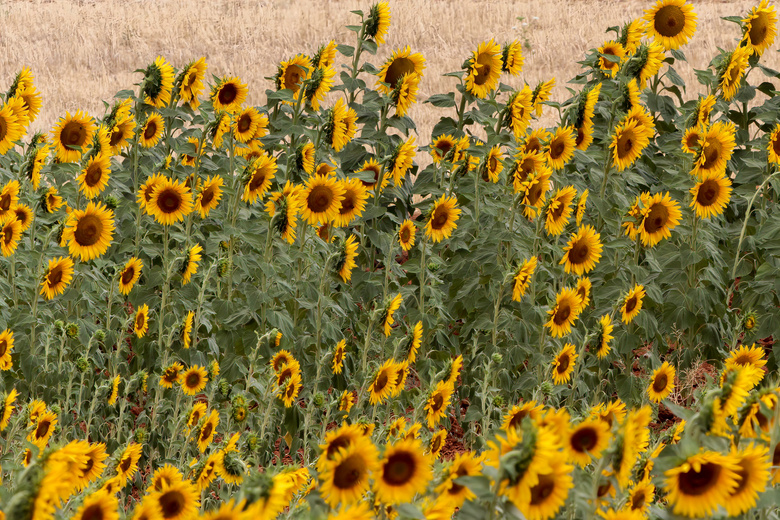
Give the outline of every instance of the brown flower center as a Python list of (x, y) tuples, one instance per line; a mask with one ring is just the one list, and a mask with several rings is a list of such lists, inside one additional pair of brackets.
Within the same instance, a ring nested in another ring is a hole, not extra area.
[(698, 473), (692, 467), (689, 471), (681, 473), (678, 478), (679, 487), (684, 495), (693, 496), (699, 496), (705, 494), (718, 484), (720, 475), (723, 469), (720, 465), (713, 463), (703, 463)]
[(577, 430), (571, 437), (570, 444), (575, 451), (583, 453), (587, 451), (592, 451), (598, 441), (598, 434), (593, 427), (585, 427)]
[(384, 465), (382, 478), (385, 483), (391, 486), (401, 486), (407, 484), (416, 473), (417, 469), (416, 461), (412, 454), (403, 451), (392, 454)]
[(718, 201), (720, 192), (720, 186), (715, 179), (707, 179), (700, 185), (696, 199), (698, 204), (705, 207), (713, 205)]
[(760, 45), (765, 41), (769, 27), (769, 22), (765, 14), (762, 13), (750, 22), (750, 29), (748, 33), (751, 45)]
[(140, 312), (139, 312), (136, 317), (135, 323), (135, 327), (138, 331), (139, 330), (143, 329), (146, 321), (146, 317), (144, 313)]
[(157, 499), (164, 519), (174, 518), (178, 517), (184, 508), (186, 501), (185, 495), (180, 491), (176, 489), (172, 489), (165, 492)]
[(63, 145), (67, 149), (74, 149), (74, 147), (81, 147), (85, 144), (87, 136), (86, 127), (77, 121), (70, 121), (63, 126), (60, 136), (60, 139)]
[(652, 234), (662, 230), (668, 222), (669, 218), (669, 210), (665, 205), (656, 203), (652, 205), (643, 222), (643, 227), (647, 233)]
[(652, 388), (654, 392), (659, 393), (663, 392), (666, 389), (668, 381), (668, 376), (664, 373), (662, 373), (657, 375), (654, 379)]
[(104, 226), (102, 221), (97, 215), (88, 214), (81, 217), (78, 221), (74, 234), (75, 241), (82, 247), (88, 247), (94, 245), (100, 241)]
[(148, 140), (153, 138), (157, 132), (157, 124), (154, 120), (149, 120), (145, 126), (143, 137)]
[(314, 213), (321, 213), (326, 211), (330, 207), (334, 197), (333, 191), (328, 186), (318, 185), (312, 189), (307, 198), (307, 205), (310, 211)]
[(673, 5), (667, 5), (658, 10), (654, 18), (654, 29), (660, 34), (665, 37), (675, 37), (683, 31), (685, 23), (685, 14), (679, 6)]
[(384, 82), (389, 84), (394, 90), (398, 83), (404, 75), (415, 72), (414, 62), (410, 59), (406, 57), (400, 57), (393, 60), (393, 61), (389, 66), (386, 73)]
[(558, 365), (555, 370), (560, 374), (565, 373), (569, 367), (570, 363), (570, 358), (568, 354), (562, 354), (558, 359)]
[(539, 475), (539, 480), (537, 484), (530, 489), (531, 496), (530, 505), (538, 505), (542, 503), (552, 494), (555, 489), (555, 476), (552, 474)]
[(334, 473), (333, 482), (334, 486), (339, 489), (351, 489), (355, 487), (365, 478), (366, 470), (365, 464), (363, 458), (358, 454), (353, 454), (340, 462), (335, 469)]
[(102, 506), (98, 503), (89, 506), (85, 508), (79, 516), (79, 520), (102, 520), (105, 518), (103, 512)]
[(490, 76), (492, 65), (492, 59), (490, 54), (486, 53), (480, 53), (477, 58), (474, 67), (476, 74), (474, 74), (474, 84), (480, 86), (486, 84)]
[(437, 230), (441, 230), (446, 225), (449, 220), (449, 214), (448, 209), (442, 206), (440, 206), (435, 209), (431, 223), (431, 228)]
[(235, 101), (238, 96), (238, 89), (236, 85), (232, 82), (228, 82), (221, 87), (218, 93), (218, 101), (223, 105), (230, 105)]
[(553, 321), (555, 324), (560, 326), (566, 322), (572, 313), (572, 308), (568, 302), (563, 302), (556, 311), (553, 317)]
[(637, 297), (636, 296), (632, 296), (626, 301), (625, 306), (625, 311), (627, 314), (632, 312), (636, 307), (638, 303)]
[(164, 189), (157, 195), (157, 206), (160, 211), (167, 214), (174, 213), (180, 209), (183, 203), (183, 200), (181, 196), (176, 190), (170, 189)]
[(121, 279), (121, 284), (125, 285), (129, 284), (135, 276), (135, 269), (133, 266), (129, 266), (122, 272)]
[(187, 376), (186, 381), (186, 385), (190, 388), (195, 388), (200, 385), (201, 380), (201, 376), (197, 373), (192, 373)]
[(303, 77), (305, 77), (305, 73), (303, 69), (297, 65), (289, 65), (286, 69), (283, 76), (284, 78), (283, 87), (292, 90), (297, 93), (298, 90)]
[(57, 265), (50, 271), (47, 277), (48, 281), (50, 287), (58, 285), (62, 281), (64, 273), (63, 274), (63, 269), (61, 266)]
[(239, 133), (245, 133), (251, 128), (252, 120), (251, 116), (247, 113), (240, 115), (237, 125), (237, 129)]

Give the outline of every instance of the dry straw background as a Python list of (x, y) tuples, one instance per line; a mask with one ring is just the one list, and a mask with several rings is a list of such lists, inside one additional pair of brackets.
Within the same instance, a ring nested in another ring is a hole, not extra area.
[[(0, 89), (5, 90), (19, 67), (31, 66), (44, 99), (44, 109), (34, 128), (46, 130), (67, 111), (86, 110), (95, 117), (104, 115), (103, 100), (110, 100), (117, 91), (131, 87), (141, 76), (133, 70), (143, 68), (160, 53), (178, 68), (199, 55), (206, 57), (211, 75), (237, 75), (249, 85), (251, 104), (263, 104), (278, 62), (298, 53), (311, 53), (321, 44), (333, 39), (340, 43), (354, 44), (354, 34), (343, 28), (357, 19), (349, 10), (369, 8), (371, 0), (53, 0), (0, 1), (3, 36), (0, 40)], [(453, 90), (456, 79), (440, 75), (457, 69), (479, 42), (492, 37), (501, 43), (514, 39), (527, 39), (532, 48), (525, 52), (525, 66), (520, 78), (503, 78), (514, 86), (555, 77), (559, 80), (552, 99), (566, 99), (565, 81), (576, 75), (585, 52), (604, 43), (606, 28), (640, 16), (654, 1), (540, 0), (391, 0), (392, 22), (389, 38), (373, 61), (377, 65), (397, 47), (409, 45), (428, 59), (419, 99)], [(726, 2), (694, 1), (700, 24), (692, 42), (683, 49), (691, 65), (677, 68), (690, 87), (688, 97), (696, 95), (693, 68), (704, 68), (719, 48), (732, 49), (739, 34), (737, 25), (719, 19), (723, 16), (742, 15), (759, 0)], [(429, 105), (418, 105), (410, 112), (418, 126), (420, 144), (427, 144), (432, 126), (443, 112)], [(761, 61), (769, 67), (780, 69), (776, 43)]]

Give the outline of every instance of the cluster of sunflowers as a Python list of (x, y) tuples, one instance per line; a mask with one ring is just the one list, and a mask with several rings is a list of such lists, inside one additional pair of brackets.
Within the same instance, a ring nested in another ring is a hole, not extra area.
[[(696, 35), (697, 16), (686, 0), (658, 0), (641, 18), (610, 29), (615, 37), (587, 54), (567, 101), (550, 101), (556, 80), (518, 85), (525, 59), (521, 43), (482, 42), (451, 77), (455, 90), (423, 101), (449, 112), (434, 126), (430, 144), (420, 147), (410, 112), (424, 77), (426, 59), (408, 46), (387, 53), (381, 66), (372, 64), (390, 29), (391, 9), (384, 1), (356, 14), (355, 45), (329, 43), (280, 63), (264, 107), (246, 107), (248, 87), (237, 77), (207, 78), (203, 57), (177, 70), (161, 56), (148, 65), (135, 89), (120, 91), (99, 120), (79, 111), (62, 117), (50, 133), (27, 134), (43, 103), (29, 68), (17, 73), (0, 106), (0, 520), (75, 520), (417, 519), (565, 518), (777, 517), (780, 500), (780, 391), (773, 338), (780, 337), (778, 193), (780, 154), (778, 72), (760, 63), (777, 36), (777, 13), (765, 0), (734, 22), (734, 44), (696, 74), (699, 94), (685, 101), (686, 85), (674, 67), (686, 64), (682, 47)], [(554, 129), (539, 124), (545, 110), (560, 115)], [(767, 78), (754, 86), (746, 80), (754, 70)]]

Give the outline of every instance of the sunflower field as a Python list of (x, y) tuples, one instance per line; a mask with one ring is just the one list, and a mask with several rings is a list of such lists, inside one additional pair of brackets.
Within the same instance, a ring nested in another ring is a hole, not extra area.
[[(266, 106), (246, 106), (248, 87), (237, 77), (209, 77), (204, 57), (175, 67), (161, 56), (138, 72), (138, 83), (106, 103), (102, 118), (79, 111), (63, 115), (48, 133), (31, 132), (44, 101), (30, 69), (21, 68), (0, 102), (0, 520), (504, 519), (780, 518), (780, 348), (780, 208), (780, 73), (761, 63), (774, 49), (778, 13), (766, 0), (733, 18), (733, 46), (719, 52), (688, 86), (677, 71), (688, 66), (683, 48), (696, 34), (697, 14), (686, 0), (658, 0), (639, 18), (607, 30), (608, 40), (585, 56), (563, 102), (550, 101), (555, 79), (516, 89), (500, 81), (523, 72), (523, 44), (486, 40), (449, 76), (453, 91), (417, 99), (427, 60), (410, 46), (387, 50), (384, 38), (393, 27), (387, 1), (354, 12), (353, 41), (292, 50), (268, 82)], [(420, 136), (408, 110), (415, 103), (429, 103), (442, 113), (430, 136)]]

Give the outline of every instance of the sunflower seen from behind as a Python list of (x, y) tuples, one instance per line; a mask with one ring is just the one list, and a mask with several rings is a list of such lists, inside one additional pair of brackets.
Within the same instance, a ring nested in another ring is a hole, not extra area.
[(196, 110), (199, 106), (200, 102), (199, 97), (202, 93), (204, 89), (203, 82), (207, 68), (207, 64), (203, 56), (185, 66), (180, 74), (179, 89), (179, 96), (182, 101), (189, 104), (191, 109)]
[(144, 102), (154, 107), (159, 108), (165, 107), (170, 103), (174, 80), (174, 70), (164, 57), (158, 56), (152, 64), (150, 64), (144, 72), (144, 79), (142, 83), (141, 93), (144, 97)]
[(742, 80), (748, 66), (748, 61), (752, 53), (752, 49), (747, 46), (738, 47), (730, 53), (720, 69), (719, 80), (719, 85), (723, 99), (727, 101), (731, 101), (741, 88)]
[(603, 315), (599, 320), (599, 326), (596, 338), (596, 354), (598, 359), (604, 359), (611, 350), (610, 342), (613, 338), (612, 333), (614, 329), (610, 315)]

